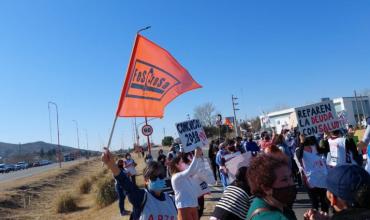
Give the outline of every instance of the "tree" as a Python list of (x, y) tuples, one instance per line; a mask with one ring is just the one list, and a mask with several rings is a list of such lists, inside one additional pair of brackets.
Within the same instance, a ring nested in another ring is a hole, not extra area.
[(41, 148), (40, 152), (39, 156), (40, 154), (40, 158), (43, 158), (45, 155), (44, 149), (42, 148)]
[(196, 107), (194, 110), (194, 118), (198, 119), (204, 127), (205, 126), (209, 126), (209, 127), (213, 125), (215, 120), (215, 108), (213, 104), (209, 102), (208, 102), (204, 104)]
[(162, 146), (169, 146), (174, 142), (174, 138), (171, 136), (165, 136), (163, 140), (162, 141)]
[(258, 116), (254, 118), (253, 117), (250, 121), (251, 123), (251, 127), (254, 133), (255, 132), (260, 131), (261, 127), (261, 121), (259, 117)]

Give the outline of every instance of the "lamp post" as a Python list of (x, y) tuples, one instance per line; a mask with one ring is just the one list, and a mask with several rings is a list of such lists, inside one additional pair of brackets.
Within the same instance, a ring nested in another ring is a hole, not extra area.
[(58, 148), (59, 153), (58, 151), (58, 154), (59, 166), (61, 169), (61, 158), (62, 160), (61, 155), (62, 153), (60, 143), (59, 126), (59, 120), (58, 107), (56, 103), (54, 102), (49, 101), (48, 103), (48, 107), (50, 110), (50, 104), (54, 105), (56, 109), (56, 113), (57, 125), (57, 132)]
[(89, 158), (89, 150), (88, 152), (89, 147), (88, 136), (87, 129), (85, 129), (86, 144), (86, 156), (88, 160)]
[(79, 137), (78, 122), (75, 120), (72, 121), (75, 122), (77, 135), (77, 140), (78, 154), (78, 158), (80, 156), (80, 152)]

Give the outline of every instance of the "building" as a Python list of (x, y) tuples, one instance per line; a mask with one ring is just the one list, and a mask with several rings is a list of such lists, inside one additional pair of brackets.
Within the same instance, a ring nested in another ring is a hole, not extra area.
[[(368, 96), (358, 96), (356, 97), (341, 97), (332, 99), (338, 116), (343, 120), (345, 124), (350, 125), (355, 125), (361, 123), (362, 120), (370, 116), (370, 102)], [(289, 108), (287, 109), (281, 110), (268, 113), (260, 116), (262, 128), (275, 128), (278, 133), (284, 128), (290, 129), (297, 126), (297, 122), (295, 114), (295, 108)], [(320, 100), (323, 101), (328, 100), (327, 98)]]

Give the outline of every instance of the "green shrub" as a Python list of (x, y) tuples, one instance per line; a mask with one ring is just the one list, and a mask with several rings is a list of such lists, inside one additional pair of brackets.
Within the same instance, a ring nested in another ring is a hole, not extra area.
[(115, 186), (114, 179), (110, 177), (106, 177), (98, 182), (97, 186), (96, 203), (99, 208), (102, 208), (107, 206), (113, 203), (117, 198), (117, 196), (115, 190)]

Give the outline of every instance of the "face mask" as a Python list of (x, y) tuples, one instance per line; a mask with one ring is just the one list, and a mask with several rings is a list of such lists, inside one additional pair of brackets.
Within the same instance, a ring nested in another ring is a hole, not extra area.
[(285, 187), (277, 188), (273, 188), (273, 195), (272, 193), (273, 198), (274, 198), (284, 205), (289, 206), (293, 204), (295, 200), (297, 192), (296, 186), (294, 185)]
[(158, 178), (154, 181), (149, 180), (151, 181), (150, 182), (148, 186), (148, 188), (150, 191), (161, 192), (166, 186), (165, 180), (163, 179)]

